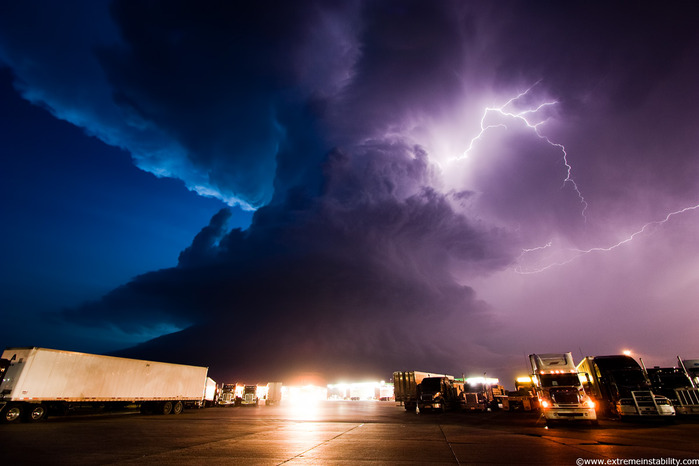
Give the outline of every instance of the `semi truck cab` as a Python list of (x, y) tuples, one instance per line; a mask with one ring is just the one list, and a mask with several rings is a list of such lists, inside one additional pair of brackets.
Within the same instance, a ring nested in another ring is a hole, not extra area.
[(532, 379), (535, 384), (541, 410), (547, 422), (565, 420), (582, 420), (597, 424), (597, 418), (595, 408), (595, 404), (585, 392), (572, 358), (572, 352), (556, 354), (533, 354), (529, 356), (533, 373)]
[(246, 385), (244, 388), (242, 397), (241, 404), (245, 406), (258, 406), (259, 402), (257, 391), (257, 385)]
[(417, 410), (420, 411), (424, 409), (438, 409), (444, 411), (454, 408), (458, 402), (456, 391), (450, 378), (446, 377), (429, 377), (423, 379), (421, 383), (417, 386)]
[(586, 387), (599, 405), (601, 411), (610, 416), (626, 418), (640, 416), (652, 417), (675, 416), (675, 410), (667, 397), (654, 393), (650, 383), (640, 365), (632, 357), (623, 355), (586, 357), (576, 366), (580, 372), (585, 374)]

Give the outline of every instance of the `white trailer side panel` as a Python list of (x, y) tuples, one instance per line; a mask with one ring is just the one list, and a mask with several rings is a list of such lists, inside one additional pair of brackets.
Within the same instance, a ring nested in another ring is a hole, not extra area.
[(213, 403), (216, 397), (217, 386), (216, 382), (212, 379), (208, 377), (206, 379), (206, 385), (205, 389), (204, 400)]
[(8, 348), (3, 352), (2, 359), (9, 359), (18, 367), (7, 375), (14, 374), (14, 380), (6, 380), (3, 384), (3, 388), (11, 390), (11, 400), (117, 401), (160, 400), (202, 400), (208, 369), (203, 367), (173, 364), (72, 352), (40, 348)]
[(282, 396), (282, 382), (269, 382), (268, 385), (267, 400), (267, 404), (272, 404), (281, 402)]

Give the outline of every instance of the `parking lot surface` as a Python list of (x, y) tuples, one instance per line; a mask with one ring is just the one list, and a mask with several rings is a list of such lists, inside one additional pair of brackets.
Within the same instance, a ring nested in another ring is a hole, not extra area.
[(54, 417), (43, 423), (0, 425), (3, 464), (274, 464), (540, 464), (573, 465), (596, 459), (650, 459), (699, 460), (699, 421), (677, 419), (674, 423), (602, 421), (599, 426), (563, 425), (548, 429), (537, 414), (504, 412), (472, 413), (411, 413), (392, 402), (364, 401), (325, 401), (300, 405), (290, 405), (187, 410), (181, 415), (143, 415), (131, 413)]

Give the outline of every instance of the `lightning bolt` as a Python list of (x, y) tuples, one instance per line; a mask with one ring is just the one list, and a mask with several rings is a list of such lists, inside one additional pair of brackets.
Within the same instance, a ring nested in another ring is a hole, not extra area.
[[(638, 236), (646, 232), (653, 226), (660, 226), (670, 221), (672, 217), (694, 210), (699, 209), (699, 204), (687, 207), (668, 213), (662, 220), (652, 221), (645, 224), (638, 230), (634, 232), (624, 239), (610, 246), (604, 247), (597, 247), (586, 249), (567, 249), (575, 254), (572, 257), (564, 261), (556, 262), (550, 264), (543, 267), (537, 268), (530, 270), (526, 270), (520, 265), (516, 266), (514, 271), (519, 274), (530, 274), (539, 273), (556, 266), (562, 266), (572, 262), (578, 258), (584, 255), (595, 252), (609, 252), (632, 241)], [(520, 260), (528, 253), (544, 249), (552, 246), (552, 242), (548, 242), (545, 246), (528, 249), (523, 249), (519, 257)]]
[[(561, 152), (563, 163), (566, 169), (566, 176), (562, 183), (563, 188), (567, 183), (574, 189), (582, 206), (581, 215), (587, 221), (586, 212), (588, 204), (572, 175), (573, 168), (568, 159), (568, 154), (564, 145), (553, 141), (540, 131), (540, 127), (549, 119), (539, 117), (540, 110), (559, 104), (557, 100), (546, 101), (532, 107), (519, 111), (513, 108), (518, 101), (528, 95), (542, 81), (539, 80), (526, 90), (514, 96), (498, 107), (486, 107), (480, 121), (480, 132), (470, 140), (468, 147), (460, 157), (455, 157), (456, 160), (467, 158), (479, 140), (483, 139), (488, 131), (494, 128), (501, 128), (508, 129), (506, 123), (486, 124), (487, 117), (493, 113), (506, 117), (517, 119), (526, 125), (540, 139)], [(526, 268), (521, 263), (527, 255), (555, 247), (552, 240), (541, 246), (523, 249), (515, 262), (519, 264), (513, 270), (520, 274), (532, 274), (539, 273), (554, 267), (569, 264), (581, 256), (596, 252), (608, 252), (620, 247), (632, 241), (638, 236), (645, 233), (654, 226), (660, 226), (670, 221), (672, 217), (683, 214), (690, 211), (699, 209), (699, 204), (668, 213), (662, 220), (652, 221), (645, 224), (639, 229), (617, 243), (604, 247), (596, 247), (584, 250), (571, 248), (565, 249), (573, 254), (570, 258), (540, 267), (532, 268)]]
[(524, 248), (516, 260), (518, 262), (524, 258), (527, 254), (539, 251), (542, 251), (549, 248), (553, 247), (553, 241), (551, 240), (544, 245), (542, 246), (530, 248)]
[(553, 243), (554, 242), (550, 241), (548, 243), (543, 246), (536, 247), (522, 250), (522, 254), (519, 256), (521, 257), (527, 253), (546, 249), (552, 247)]
[(562, 183), (562, 187), (569, 183), (576, 193), (582, 206), (581, 215), (586, 220), (585, 212), (589, 206), (577, 184), (572, 177), (572, 167), (568, 160), (568, 153), (563, 145), (553, 141), (540, 132), (540, 126), (546, 122), (548, 118), (542, 120), (537, 123), (531, 122), (531, 116), (536, 116), (538, 112), (547, 107), (557, 105), (558, 101), (554, 100), (541, 103), (536, 107), (517, 112), (513, 111), (507, 109), (520, 99), (528, 95), (542, 80), (539, 80), (526, 90), (511, 98), (499, 107), (486, 107), (480, 121), (480, 131), (470, 142), (468, 147), (459, 159), (466, 158), (473, 149), (476, 142), (483, 138), (487, 131), (493, 128), (503, 128), (507, 129), (507, 125), (503, 123), (486, 125), (486, 119), (489, 114), (494, 112), (506, 117), (516, 118), (522, 122), (535, 133), (538, 138), (561, 151), (562, 155), (562, 160), (566, 169), (566, 177)]

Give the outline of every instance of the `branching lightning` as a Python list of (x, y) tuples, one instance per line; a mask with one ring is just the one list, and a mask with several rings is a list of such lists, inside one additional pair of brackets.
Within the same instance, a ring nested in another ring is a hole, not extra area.
[[(565, 265), (584, 255), (595, 252), (608, 252), (630, 242), (640, 235), (647, 232), (651, 227), (665, 224), (674, 216), (682, 214), (690, 211), (699, 209), (699, 204), (687, 207), (668, 213), (662, 220), (652, 221), (645, 224), (639, 229), (624, 239), (610, 246), (604, 247), (596, 247), (583, 250), (581, 249), (567, 249), (575, 255), (564, 261), (555, 262), (542, 267), (526, 270), (520, 265), (515, 268), (515, 272), (521, 274), (532, 274), (542, 272), (553, 267)], [(552, 246), (552, 242), (548, 242), (545, 246), (528, 249), (523, 249), (522, 253), (519, 257), (520, 259), (528, 253), (544, 249)]]
[[(529, 94), (541, 81), (537, 81), (531, 87), (511, 98), (499, 107), (486, 107), (480, 121), (480, 132), (470, 140), (468, 147), (458, 159), (467, 157), (474, 148), (476, 142), (482, 139), (488, 131), (494, 128), (508, 128), (506, 123), (486, 124), (487, 117), (492, 113), (496, 113), (504, 117), (514, 118), (522, 122), (535, 133), (537, 137), (561, 151), (563, 164), (566, 168), (566, 176), (561, 186), (570, 184), (575, 191), (582, 206), (581, 215), (587, 221), (586, 212), (588, 204), (577, 184), (572, 177), (572, 167), (568, 159), (568, 154), (564, 145), (553, 141), (541, 132), (540, 127), (549, 119), (540, 117), (539, 112), (544, 108), (557, 105), (557, 100), (546, 101), (535, 106), (520, 111), (513, 108), (518, 101)], [(553, 267), (566, 265), (584, 255), (596, 252), (609, 252), (632, 241), (638, 236), (645, 233), (654, 226), (660, 226), (668, 222), (674, 216), (699, 209), (699, 204), (668, 213), (662, 220), (652, 221), (645, 224), (639, 229), (617, 243), (604, 247), (594, 247), (586, 250), (570, 248), (566, 249), (573, 256), (561, 261), (556, 261), (544, 266), (532, 268), (524, 267), (521, 262), (527, 255), (554, 248), (553, 240), (548, 241), (545, 245), (541, 246), (523, 249), (516, 261), (518, 264), (513, 271), (520, 274), (533, 274), (542, 272)]]
[(558, 101), (554, 100), (541, 103), (536, 107), (517, 112), (506, 110), (520, 99), (529, 94), (532, 89), (538, 85), (540, 80), (527, 89), (509, 100), (499, 107), (486, 107), (480, 121), (480, 132), (470, 142), (468, 147), (464, 152), (461, 158), (467, 157), (477, 141), (483, 138), (485, 134), (489, 129), (501, 127), (507, 129), (507, 125), (503, 123), (486, 125), (485, 122), (486, 118), (491, 112), (495, 112), (505, 117), (510, 117), (518, 119), (522, 122), (536, 134), (538, 138), (561, 151), (563, 163), (566, 168), (566, 177), (563, 181), (562, 185), (570, 184), (576, 193), (582, 206), (581, 214), (586, 221), (587, 219), (585, 215), (588, 205), (577, 184), (572, 177), (572, 167), (568, 160), (568, 155), (565, 148), (562, 144), (554, 142), (540, 132), (540, 126), (548, 120), (544, 119), (534, 124), (528, 116), (536, 116), (538, 112), (547, 107), (557, 105)]
[(553, 241), (548, 241), (545, 245), (537, 247), (529, 248), (524, 248), (517, 260), (521, 259), (525, 256), (530, 253), (544, 250), (552, 247), (553, 245)]

